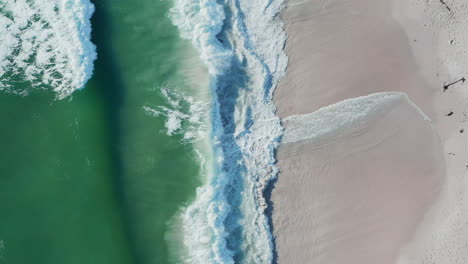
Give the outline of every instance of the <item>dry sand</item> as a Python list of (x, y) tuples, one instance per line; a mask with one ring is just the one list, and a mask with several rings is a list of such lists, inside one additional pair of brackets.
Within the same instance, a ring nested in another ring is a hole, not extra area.
[[(318, 126), (307, 128), (310, 135), (298, 141), (282, 144), (278, 151), (279, 177), (272, 194), (273, 210), (273, 223), (279, 263), (346, 264), (435, 263), (439, 264), (468, 263), (468, 220), (466, 200), (468, 155), (465, 136), (466, 122), (467, 94), (461, 89), (467, 85), (461, 82), (451, 86), (444, 93), (443, 86), (468, 74), (468, 40), (466, 31), (468, 7), (462, 0), (446, 0), (448, 8), (438, 1), (412, 0), (289, 0), (282, 16), (288, 36), (286, 51), (290, 60), (287, 73), (276, 90), (275, 97), (279, 116), (284, 120), (286, 135), (302, 124), (291, 122), (291, 115), (304, 115), (343, 100), (379, 92), (397, 91), (407, 93), (410, 99), (402, 99), (384, 111), (376, 112), (366, 119), (350, 120), (335, 119), (346, 124), (334, 130), (317, 132)], [(347, 114), (334, 111), (328, 113), (328, 118)], [(432, 119), (433, 123), (428, 123), (419, 109)]]
[[(321, 107), (349, 98), (387, 91), (404, 91), (426, 113), (431, 116), (431, 100), (434, 93), (441, 89), (438, 84), (431, 83), (422, 76), (411, 51), (406, 34), (397, 22), (392, 17), (391, 0), (310, 0), (297, 5), (295, 1), (289, 1), (283, 17), (288, 38), (286, 46), (286, 52), (289, 58), (289, 64), (286, 76), (282, 80), (276, 92), (275, 97), (280, 117), (285, 117), (294, 114), (302, 114), (314, 111)], [(424, 53), (432, 53), (431, 46), (425, 48)]]

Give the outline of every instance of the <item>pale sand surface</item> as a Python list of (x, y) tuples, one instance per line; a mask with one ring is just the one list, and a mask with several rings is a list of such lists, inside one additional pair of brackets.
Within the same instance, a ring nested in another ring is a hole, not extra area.
[[(408, 94), (410, 99), (432, 119), (434, 131), (408, 101), (404, 101), (379, 120), (373, 119), (353, 125), (362, 125), (361, 133), (336, 137), (336, 133), (321, 141), (282, 144), (278, 152), (280, 175), (272, 194), (273, 210), (273, 223), (279, 263), (346, 264), (375, 263), (442, 264), (467, 263), (468, 225), (468, 207), (466, 202), (468, 153), (466, 143), (467, 99), (466, 84), (458, 83), (443, 93), (442, 86), (468, 74), (468, 40), (465, 28), (468, 22), (468, 4), (461, 0), (446, 1), (453, 10), (447, 13), (439, 1), (411, 0), (314, 0), (308, 1), (290, 0), (282, 17), (288, 37), (286, 51), (290, 60), (288, 71), (276, 91), (275, 99), (280, 117), (310, 113), (320, 108), (349, 98), (387, 91), (400, 91)], [(442, 145), (438, 145), (436, 137), (441, 139)], [(286, 134), (289, 124), (285, 118)], [(445, 115), (454, 112), (449, 118)]]
[[(467, 82), (459, 82), (449, 87), (445, 92), (439, 92), (434, 101), (435, 116), (433, 116), (434, 124), (443, 143), (446, 165), (447, 185), (441, 198), (420, 227), (413, 241), (403, 249), (398, 264), (426, 263), (431, 264), (463, 264), (468, 262), (468, 161), (467, 134), (460, 131), (468, 131), (467, 121), (468, 87)], [(456, 0), (444, 1), (446, 7), (439, 1), (411, 0), (397, 0), (394, 10), (394, 16), (401, 24), (410, 38), (420, 38), (426, 41), (418, 42), (411, 42), (413, 52), (424, 69), (425, 75), (443, 84), (451, 83), (467, 76), (468, 70), (468, 0)], [(437, 52), (432, 56), (426, 57), (419, 54), (419, 47), (428, 42), (437, 45)], [(450, 112), (454, 112), (449, 118), (445, 115)]]
[[(311, 0), (295, 5), (300, 0), (289, 1), (283, 16), (288, 37), (286, 51), (290, 61), (286, 75), (282, 80), (275, 94), (279, 117), (312, 112), (321, 107), (349, 98), (387, 91), (404, 91), (427, 115), (432, 116), (432, 95), (440, 89), (439, 85), (430, 83), (422, 76), (411, 51), (406, 34), (397, 22), (392, 17), (391, 8), (392, 0)], [(428, 46), (424, 53), (432, 52)]]
[[(279, 263), (362, 264), (385, 264), (395, 263), (401, 245), (410, 240), (428, 208), (434, 201), (440, 191), (444, 178), (444, 170), (441, 153), (441, 145), (431, 126), (405, 97), (401, 97), (376, 115), (358, 120), (340, 129), (340, 133), (331, 137), (323, 133), (319, 138), (309, 139), (283, 145), (278, 154), (280, 168), (285, 174), (280, 177), (273, 195), (275, 212), (273, 220), (278, 248)], [(286, 129), (291, 124), (285, 122)]]

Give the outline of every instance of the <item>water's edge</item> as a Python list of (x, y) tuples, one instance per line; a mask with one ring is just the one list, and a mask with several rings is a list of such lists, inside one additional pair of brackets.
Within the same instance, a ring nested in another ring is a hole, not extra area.
[(182, 260), (186, 263), (271, 263), (275, 261), (274, 239), (272, 234), (270, 192), (278, 172), (275, 155), (283, 130), (273, 102), (273, 92), (280, 78), (286, 70), (287, 58), (283, 50), (286, 37), (282, 22), (278, 16), (282, 6), (282, 1), (254, 1), (176, 0), (170, 15), (174, 23), (180, 30), (182, 37), (190, 40), (199, 53), (210, 74), (210, 88), (212, 92), (211, 133), (212, 150), (214, 158), (209, 170), (206, 183), (198, 189), (195, 201), (186, 208), (182, 214), (183, 238), (187, 253)]

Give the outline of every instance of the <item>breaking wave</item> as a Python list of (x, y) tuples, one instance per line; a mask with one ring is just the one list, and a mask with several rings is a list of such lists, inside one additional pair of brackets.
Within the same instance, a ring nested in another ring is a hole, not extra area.
[(13, 0), (0, 2), (0, 34), (2, 38), (0, 45), (0, 90), (21, 95), (26, 95), (35, 89), (52, 89), (60, 99), (69, 95), (77, 89), (82, 89), (92, 75), (94, 61), (96, 57), (95, 46), (90, 42), (91, 32), (90, 19), (94, 11), (94, 5), (88, 0)]
[(265, 212), (267, 205), (263, 194), (270, 180), (278, 175), (274, 153), (283, 131), (279, 118), (275, 114), (275, 106), (272, 101), (273, 91), (286, 68), (287, 58), (283, 50), (286, 37), (281, 20), (277, 16), (281, 8), (282, 0), (175, 0), (175, 4), (170, 13), (173, 22), (179, 29), (183, 38), (190, 40), (199, 53), (210, 74), (210, 88), (212, 92), (211, 115), (211, 138), (213, 157), (204, 185), (197, 189), (195, 201), (186, 208), (181, 215), (186, 253), (183, 259), (184, 263), (272, 263), (274, 256), (274, 246), (269, 224)]

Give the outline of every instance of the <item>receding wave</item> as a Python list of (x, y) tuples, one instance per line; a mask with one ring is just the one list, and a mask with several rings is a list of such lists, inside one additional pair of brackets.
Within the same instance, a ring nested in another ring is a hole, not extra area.
[(282, 28), (283, 24), (277, 17), (283, 0), (271, 1), (249, 0), (219, 1), (212, 0), (175, 0), (175, 5), (170, 14), (174, 24), (180, 29), (181, 36), (191, 41), (199, 53), (211, 76), (210, 87), (212, 94), (212, 120), (211, 136), (213, 160), (204, 185), (199, 188), (195, 200), (181, 214), (186, 252), (183, 263), (271, 263), (273, 259), (273, 241), (265, 211), (267, 205), (263, 193), (270, 180), (276, 176), (278, 170), (275, 164), (274, 152), (283, 131), (272, 100), (273, 90), (286, 69), (287, 59), (283, 49), (286, 36)]
[(56, 94), (58, 98), (63, 98), (71, 94), (74, 90), (82, 88), (91, 77), (93, 70), (93, 64), (96, 57), (95, 47), (90, 40), (91, 28), (90, 19), (94, 11), (94, 7), (89, 0), (13, 0), (0, 2), (0, 34), (2, 38), (0, 45), (0, 90), (21, 95), (25, 95), (36, 89), (52, 89)]

